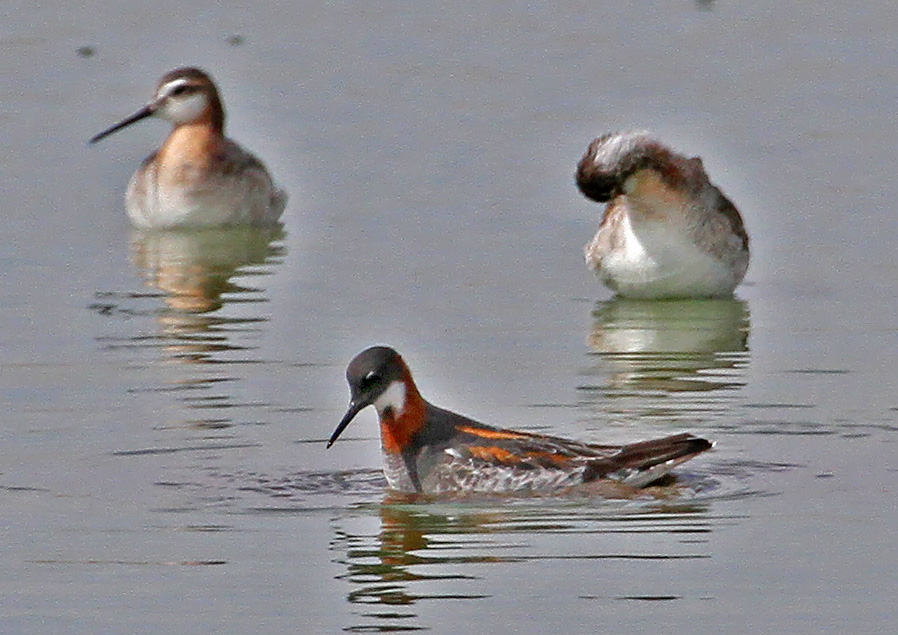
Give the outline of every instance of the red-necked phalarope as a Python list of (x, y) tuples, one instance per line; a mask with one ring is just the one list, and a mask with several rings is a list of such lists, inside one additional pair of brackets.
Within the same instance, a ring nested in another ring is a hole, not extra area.
[(109, 135), (146, 117), (157, 116), (170, 122), (174, 127), (162, 147), (144, 160), (129, 182), (126, 197), (126, 208), (132, 223), (142, 228), (210, 227), (240, 225), (274, 225), (285, 208), (287, 194), (277, 188), (263, 163), (224, 135), (225, 112), (217, 89), (210, 76), (197, 68), (178, 68), (161, 77), (153, 99), (139, 111), (90, 139), (94, 143)]
[(708, 178), (700, 158), (685, 158), (643, 132), (607, 134), (594, 140), (579, 163), (576, 176), (577, 184), (584, 196), (608, 205), (597, 233), (585, 249), (586, 262), (608, 286), (622, 296), (638, 298), (728, 297), (744, 277), (749, 263), (749, 239), (737, 208)]
[(329, 448), (359, 412), (373, 404), (379, 415), (384, 471), (390, 487), (399, 491), (433, 493), (462, 492), (539, 492), (611, 482), (632, 489), (644, 487), (667, 475), (674, 467), (711, 448), (711, 442), (688, 434), (683, 434), (621, 446), (587, 444), (544, 435), (494, 428), (432, 405), (421, 396), (404, 361), (395, 350), (385, 347), (371, 347), (351, 360), (346, 373), (351, 392), (350, 407), (327, 443)]

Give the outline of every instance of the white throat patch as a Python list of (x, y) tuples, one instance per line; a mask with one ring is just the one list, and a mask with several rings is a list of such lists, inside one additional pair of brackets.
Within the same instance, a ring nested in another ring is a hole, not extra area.
[(393, 418), (400, 417), (405, 408), (406, 400), (406, 389), (404, 383), (400, 381), (393, 381), (383, 393), (374, 402), (375, 408), (377, 409), (378, 415), (382, 416), (386, 409), (391, 409)]
[(208, 97), (202, 92), (197, 92), (187, 95), (176, 96), (171, 93), (180, 85), (186, 84), (186, 80), (176, 80), (160, 89), (160, 95), (164, 95), (160, 108), (156, 111), (156, 115), (176, 125), (186, 124), (196, 121), (201, 117), (208, 106)]

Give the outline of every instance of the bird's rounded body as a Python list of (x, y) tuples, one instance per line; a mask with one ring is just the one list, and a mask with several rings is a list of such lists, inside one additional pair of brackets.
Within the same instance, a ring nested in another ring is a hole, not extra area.
[(674, 467), (711, 447), (709, 441), (685, 434), (625, 445), (602, 445), (573, 441), (551, 436), (492, 427), (430, 404), (420, 394), (404, 361), (394, 350), (386, 347), (373, 347), (359, 354), (350, 364), (347, 372), (352, 398), (349, 410), (331, 437), (328, 446), (332, 445), (355, 415), (366, 406), (373, 404), (378, 411), (384, 472), (390, 487), (401, 492), (439, 494), (458, 492), (489, 493), (539, 493), (607, 482), (633, 490), (647, 486), (668, 474)]
[(172, 71), (161, 78), (153, 101), (135, 114), (93, 138), (94, 142), (145, 117), (158, 116), (170, 121), (174, 127), (162, 147), (145, 159), (129, 181), (125, 199), (127, 213), (133, 224), (142, 229), (202, 228), (243, 225), (268, 226), (277, 224), (286, 204), (287, 194), (275, 185), (266, 167), (258, 158), (224, 135), (224, 110), (215, 84), (207, 74), (197, 69), (184, 68)]
[(643, 133), (604, 135), (593, 142), (578, 166), (577, 183), (585, 196), (608, 205), (597, 233), (584, 249), (587, 264), (609, 288), (626, 297), (654, 299), (659, 298), (722, 297), (729, 296), (744, 277), (749, 263), (748, 237), (738, 210), (707, 178), (701, 159), (682, 157)]

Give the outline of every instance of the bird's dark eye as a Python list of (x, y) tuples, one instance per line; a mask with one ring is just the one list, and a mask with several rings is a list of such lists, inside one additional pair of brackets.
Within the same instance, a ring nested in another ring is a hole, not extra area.
[(371, 372), (363, 377), (360, 384), (363, 389), (368, 389), (380, 382), (381, 378), (377, 373)]
[(171, 95), (182, 95), (190, 91), (190, 87), (186, 85), (179, 85), (172, 90)]

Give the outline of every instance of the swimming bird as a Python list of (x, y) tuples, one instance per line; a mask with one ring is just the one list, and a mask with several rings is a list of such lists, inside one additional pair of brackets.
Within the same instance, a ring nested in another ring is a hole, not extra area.
[(675, 152), (645, 132), (609, 133), (592, 141), (577, 167), (576, 182), (585, 197), (607, 204), (598, 232), (585, 247), (586, 262), (608, 287), (625, 297), (654, 299), (673, 298), (728, 297), (744, 278), (749, 262), (749, 240), (741, 215), (735, 206), (708, 178), (700, 157), (688, 158)]
[(173, 70), (162, 77), (150, 102), (134, 114), (91, 138), (89, 143), (94, 143), (144, 118), (155, 116), (170, 122), (174, 127), (162, 147), (145, 159), (131, 178), (126, 192), (126, 210), (134, 225), (141, 228), (210, 227), (240, 225), (276, 225), (286, 205), (287, 196), (284, 190), (277, 189), (263, 162), (224, 135), (225, 112), (217, 87), (210, 76), (200, 69), (188, 67)]
[(362, 409), (373, 404), (379, 416), (384, 473), (391, 488), (402, 492), (419, 493), (479, 492), (490, 493), (551, 491), (611, 482), (630, 489), (642, 488), (659, 480), (675, 467), (712, 447), (710, 442), (687, 433), (626, 445), (600, 445), (576, 442), (556, 437), (492, 427), (435, 406), (422, 397), (403, 358), (393, 348), (376, 346), (364, 350), (351, 361), (346, 372), (351, 394), (349, 409), (326, 444), (329, 449), (348, 425)]

